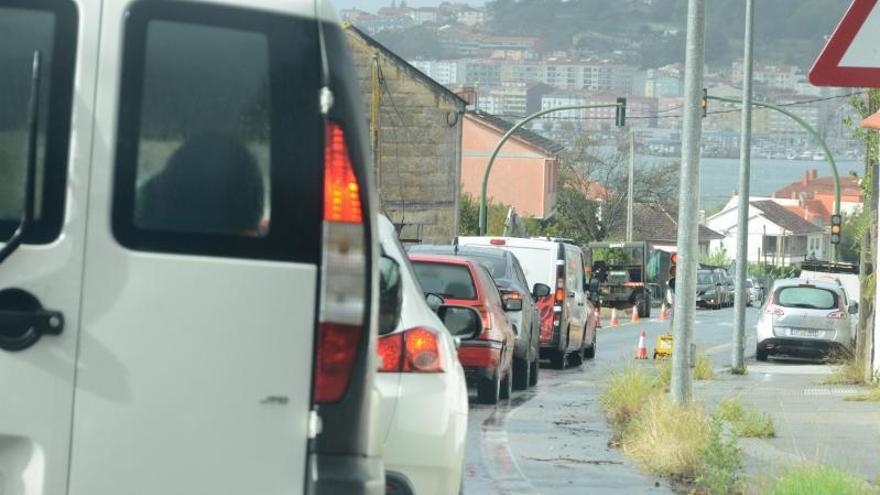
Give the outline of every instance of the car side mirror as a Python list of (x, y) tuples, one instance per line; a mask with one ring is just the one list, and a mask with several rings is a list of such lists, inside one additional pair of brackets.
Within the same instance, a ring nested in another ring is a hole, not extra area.
[(503, 307), (504, 311), (513, 312), (522, 311), (523, 307), (523, 301), (521, 296), (518, 292), (514, 291), (506, 291), (502, 293)]
[(400, 266), (396, 260), (384, 255), (380, 257), (379, 264), (380, 279), (379, 284), (379, 333), (383, 335), (392, 332), (397, 326), (400, 320), (402, 308), (402, 282)]
[(476, 338), (483, 332), (483, 325), (482, 318), (479, 312), (473, 308), (464, 306), (448, 305), (443, 305), (438, 308), (437, 313), (439, 317), (453, 337), (464, 340)]
[(532, 294), (534, 298), (538, 299), (547, 296), (551, 294), (552, 290), (548, 285), (541, 283), (536, 283), (533, 287)]
[(425, 297), (426, 302), (429, 307), (432, 311), (436, 313), (441, 305), (445, 304), (445, 300), (443, 297), (433, 293), (428, 293)]
[(849, 314), (854, 315), (858, 314), (859, 310), (859, 303), (857, 302), (852, 302), (849, 307)]

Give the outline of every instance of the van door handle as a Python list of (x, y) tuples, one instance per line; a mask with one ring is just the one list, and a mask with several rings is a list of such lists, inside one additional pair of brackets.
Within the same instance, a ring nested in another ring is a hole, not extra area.
[(570, 298), (574, 298), (576, 297), (576, 293), (574, 291), (570, 291), (568, 294), (569, 299)]
[(63, 331), (65, 322), (62, 312), (43, 309), (38, 300), (30, 294), (20, 289), (7, 289), (0, 292), (0, 349), (13, 352), (25, 350), (38, 342), (43, 335), (58, 335)]

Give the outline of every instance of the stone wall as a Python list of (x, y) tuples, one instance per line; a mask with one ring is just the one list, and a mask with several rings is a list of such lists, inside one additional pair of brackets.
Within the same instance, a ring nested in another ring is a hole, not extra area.
[(370, 119), (373, 88), (372, 67), (377, 57), (381, 69), (377, 184), (381, 202), (380, 209), (396, 224), (404, 224), (400, 237), (405, 241), (417, 240), (423, 243), (449, 244), (458, 231), (458, 208), (461, 180), (460, 176), (462, 125), (465, 102), (400, 59), (354, 28), (348, 27), (346, 30), (361, 88), (365, 113)]

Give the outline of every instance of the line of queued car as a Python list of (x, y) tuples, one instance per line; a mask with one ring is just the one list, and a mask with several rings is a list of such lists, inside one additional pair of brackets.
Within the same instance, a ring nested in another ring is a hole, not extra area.
[[(539, 383), (540, 359), (547, 359), (552, 367), (576, 365), (595, 356), (597, 315), (583, 267), (583, 255), (579, 247), (553, 239), (458, 237), (453, 245), (414, 245), (406, 253), (390, 220), (380, 215), (379, 228), (383, 253), (396, 263), (382, 271), (384, 288), (401, 285), (399, 321), (380, 321), (378, 348), (380, 363), (377, 387), (381, 396), (381, 419), (388, 494), (458, 493), (461, 486), (470, 389), (474, 389), (476, 402), (491, 405), (510, 398), (514, 390), (525, 390)], [(394, 290), (382, 291), (393, 297)]]

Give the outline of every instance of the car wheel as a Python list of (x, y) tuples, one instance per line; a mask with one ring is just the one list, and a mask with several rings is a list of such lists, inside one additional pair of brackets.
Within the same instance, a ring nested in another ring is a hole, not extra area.
[(513, 367), (513, 388), (517, 390), (524, 390), (528, 388), (528, 384), (530, 380), (530, 375), (531, 367), (529, 362), (524, 358), (514, 358)]
[(502, 381), (500, 385), (500, 399), (504, 400), (508, 400), (511, 398), (513, 387), (513, 382), (512, 378), (513, 372), (512, 368), (508, 372), (507, 376)]
[(766, 362), (768, 359), (769, 354), (767, 350), (762, 348), (759, 345), (756, 349), (756, 358), (757, 360), (762, 362)]
[(582, 348), (578, 350), (570, 353), (568, 357), (568, 363), (572, 366), (577, 367), (583, 363), (583, 355), (584, 349)]
[(551, 366), (556, 369), (564, 369), (566, 365), (566, 356), (564, 351), (554, 350), (550, 357)]
[(497, 370), (493, 379), (487, 379), (479, 382), (477, 388), (477, 398), (480, 403), (493, 405), (497, 403), (499, 399), (501, 390), (501, 381)]
[(597, 341), (596, 333), (594, 330), (594, 335), (592, 340), (592, 344), (584, 351), (584, 355), (585, 359), (594, 359), (596, 355), (596, 351)]
[(537, 355), (530, 364), (529, 386), (533, 387), (537, 385), (539, 377), (539, 360)]

